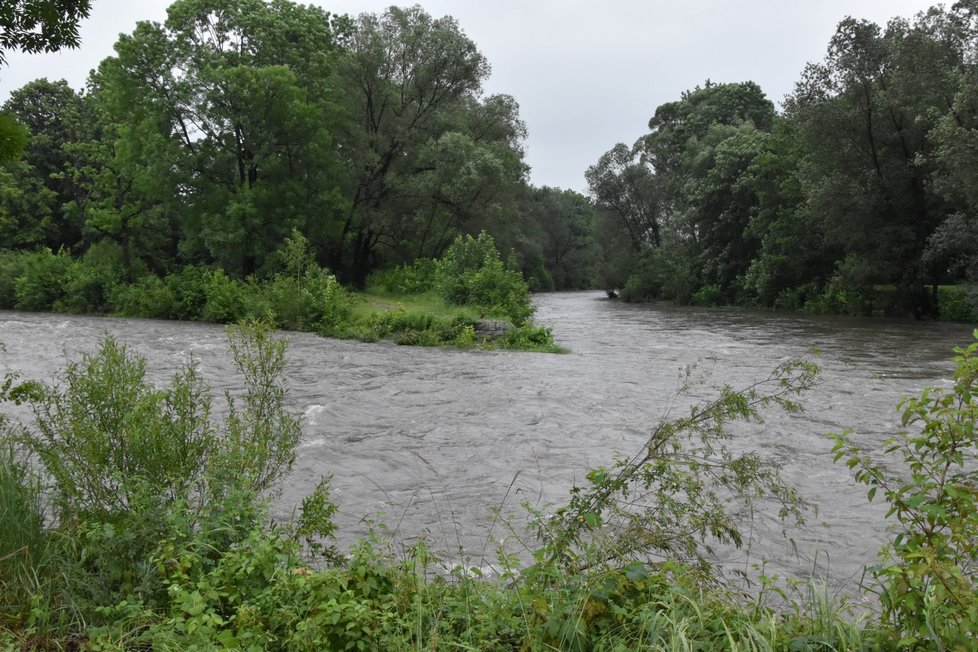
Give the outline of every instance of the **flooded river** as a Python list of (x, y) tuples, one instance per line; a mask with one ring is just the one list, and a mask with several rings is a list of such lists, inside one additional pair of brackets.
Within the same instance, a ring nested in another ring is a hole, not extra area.
[[(567, 355), (434, 349), (330, 340), (307, 334), (289, 334), (290, 402), (303, 419), (304, 431), (294, 471), (275, 507), (276, 516), (286, 517), (323, 474), (332, 473), (342, 543), (350, 543), (384, 522), (382, 533), (397, 548), (424, 536), (444, 559), (491, 566), (494, 545), (511, 533), (503, 525), (490, 526), (497, 508), (511, 517), (514, 530), (522, 532), (522, 502), (541, 507), (560, 504), (590, 468), (611, 462), (615, 452), (637, 452), (655, 423), (685, 411), (690, 399), (675, 399), (680, 369), (695, 362), (712, 371), (715, 382), (740, 387), (764, 377), (777, 363), (813, 352), (823, 371), (818, 388), (804, 397), (805, 414), (769, 417), (764, 424), (737, 428), (734, 447), (759, 450), (777, 460), (786, 475), (821, 511), (802, 529), (791, 531), (794, 548), (759, 530), (749, 549), (724, 560), (732, 566), (766, 562), (771, 573), (826, 577), (834, 587), (851, 588), (885, 536), (882, 506), (866, 504), (865, 489), (854, 484), (844, 466), (834, 465), (825, 433), (853, 427), (860, 442), (871, 445), (898, 429), (897, 401), (930, 385), (949, 384), (951, 349), (970, 340), (969, 325), (784, 315), (729, 309), (697, 309), (630, 305), (608, 300), (596, 292), (537, 295), (537, 322), (553, 327), (558, 342), (573, 351)], [(155, 380), (163, 381), (192, 355), (217, 394), (237, 387), (222, 327), (198, 324), (0, 311), (0, 340), (7, 344), (0, 365), (35, 378), (52, 379), (67, 359), (95, 349), (103, 333), (113, 334), (146, 358)]]

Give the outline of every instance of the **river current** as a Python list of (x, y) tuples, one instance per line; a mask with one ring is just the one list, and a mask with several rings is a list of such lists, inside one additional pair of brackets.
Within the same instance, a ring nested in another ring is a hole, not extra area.
[[(303, 435), (293, 473), (275, 504), (275, 516), (287, 517), (323, 474), (331, 474), (341, 544), (349, 544), (373, 530), (397, 549), (424, 538), (444, 560), (491, 568), (498, 541), (525, 535), (523, 502), (546, 511), (566, 500), (568, 490), (591, 469), (611, 462), (615, 452), (636, 453), (656, 422), (685, 413), (692, 398), (675, 398), (681, 369), (692, 363), (712, 373), (714, 382), (740, 387), (765, 377), (779, 362), (817, 352), (813, 358), (823, 369), (818, 387), (801, 399), (807, 410), (801, 415), (772, 415), (762, 424), (737, 427), (733, 447), (758, 450), (776, 460), (785, 475), (820, 511), (802, 528), (789, 530), (793, 545), (786, 545), (770, 526), (757, 529), (747, 550), (722, 553), (729, 568), (764, 564), (767, 573), (824, 578), (836, 589), (853, 590), (885, 537), (884, 507), (866, 502), (866, 488), (856, 485), (843, 465), (833, 463), (828, 433), (852, 427), (860, 444), (871, 447), (899, 429), (898, 401), (931, 385), (950, 385), (952, 348), (970, 341), (970, 325), (773, 314), (732, 309), (699, 309), (623, 304), (593, 292), (536, 295), (536, 322), (552, 327), (558, 342), (573, 352), (565, 355), (411, 347), (332, 340), (301, 333), (288, 333), (290, 403), (303, 420)], [(0, 311), (1, 368), (32, 377), (51, 381), (67, 360), (94, 350), (103, 334), (111, 334), (145, 357), (154, 381), (162, 382), (192, 356), (217, 396), (238, 388), (222, 327), (202, 324)], [(508, 525), (493, 518), (498, 510), (508, 519)]]

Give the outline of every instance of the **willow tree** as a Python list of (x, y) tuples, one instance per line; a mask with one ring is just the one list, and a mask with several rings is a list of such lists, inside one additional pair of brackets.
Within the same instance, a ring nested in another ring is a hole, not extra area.
[[(246, 275), (256, 271), (292, 228), (298, 228), (315, 241), (334, 237), (343, 201), (338, 189), (338, 175), (330, 126), (336, 122), (330, 78), (336, 48), (334, 19), (323, 10), (282, 0), (179, 0), (170, 6), (165, 24), (144, 22), (116, 43), (116, 56), (104, 61), (93, 81), (120, 140), (142, 139), (150, 130), (162, 136), (149, 147), (119, 147), (116, 152), (130, 152), (167, 179), (172, 211), (180, 216), (182, 233), (181, 252), (188, 261), (216, 262), (232, 273)], [(136, 171), (129, 161), (123, 168)]]
[(349, 122), (341, 138), (341, 151), (349, 173), (348, 196), (352, 199), (342, 227), (343, 248), (335, 253), (335, 262), (355, 285), (363, 284), (381, 249), (394, 257), (393, 261), (440, 254), (462, 230), (471, 230), (508, 199), (525, 172), (521, 144), (525, 134), (516, 103), (507, 96), (482, 97), (482, 84), (491, 71), (485, 58), (452, 17), (434, 19), (416, 5), (411, 8), (392, 7), (380, 15), (362, 14), (356, 20), (345, 46), (347, 50), (337, 70)]

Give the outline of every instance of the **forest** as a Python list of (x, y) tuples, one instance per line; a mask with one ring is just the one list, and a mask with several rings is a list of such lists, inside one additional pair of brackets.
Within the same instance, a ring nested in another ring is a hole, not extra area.
[[(271, 502), (294, 471), (304, 421), (290, 409), (284, 329), (407, 344), (476, 346), (476, 329), (487, 317), (509, 328), (493, 346), (559, 352), (550, 329), (532, 325), (530, 291), (602, 288), (627, 300), (974, 321), (978, 275), (978, 0), (966, 0), (884, 25), (842, 19), (822, 61), (809, 64), (780, 110), (754, 82), (703, 83), (656, 109), (633, 145), (617, 143), (585, 172), (589, 193), (531, 185), (524, 157), (526, 133), (515, 98), (483, 93), (490, 64), (452, 17), (434, 18), (417, 6), (349, 17), (284, 0), (175, 0), (164, 23), (139, 22), (78, 91), (63, 81), (37, 80), (13, 92), (0, 113), (0, 309), (116, 314), (225, 322), (235, 390), (215, 392), (192, 357), (165, 382), (154, 382), (145, 358), (111, 336), (49, 378), (28, 378), (3, 368), (0, 384), (0, 650), (973, 650), (978, 633), (978, 470), (978, 340), (958, 349), (940, 384), (900, 403), (896, 435), (874, 444), (848, 430), (828, 435), (832, 455), (887, 513), (887, 534), (858, 585), (866, 601), (853, 604), (820, 581), (724, 571), (716, 552), (751, 546), (755, 516), (778, 520), (787, 543), (813, 507), (762, 451), (736, 448), (735, 424), (757, 425), (770, 412), (796, 414), (821, 372), (813, 360), (788, 360), (739, 389), (685, 371), (678, 394), (694, 401), (650, 427), (639, 448), (581, 473), (562, 505), (524, 505), (525, 523), (487, 507), (488, 533), (480, 558), (437, 559), (423, 537), (395, 550), (387, 525), (369, 520), (370, 535), (339, 550), (330, 475), (325, 473), (286, 519), (272, 519)], [(0, 5), (0, 54), (74, 48), (91, 0), (16, 0)], [(401, 308), (371, 313), (360, 296), (376, 296)]]
[(617, 291), (628, 301), (671, 300), (682, 304), (747, 306), (829, 313), (972, 319), (978, 258), (976, 143), (978, 136), (978, 4), (966, 1), (881, 25), (849, 18), (840, 22), (822, 61), (808, 64), (780, 111), (755, 82), (705, 83), (654, 109), (648, 128), (632, 145), (617, 143), (585, 172), (589, 193), (531, 185), (523, 158), (526, 129), (513, 96), (484, 94), (490, 64), (452, 17), (434, 18), (417, 6), (349, 17), (290, 2), (177, 0), (163, 24), (145, 22), (119, 40), (82, 89), (42, 78), (14, 91), (1, 109), (6, 161), (0, 169), (0, 307), (131, 313), (132, 290), (217, 270), (234, 282), (265, 281), (284, 271), (281, 252), (294, 231), (305, 240), (316, 263), (349, 289), (362, 290), (373, 273), (439, 258), (460, 235), (490, 234), (508, 268), (520, 271), (534, 291), (597, 288)]

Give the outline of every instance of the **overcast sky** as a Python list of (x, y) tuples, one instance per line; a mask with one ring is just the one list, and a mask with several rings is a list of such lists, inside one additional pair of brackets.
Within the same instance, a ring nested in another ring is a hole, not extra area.
[[(678, 99), (681, 93), (709, 79), (715, 82), (756, 81), (776, 104), (791, 91), (806, 62), (820, 60), (839, 20), (849, 15), (883, 24), (894, 16), (910, 17), (936, 3), (923, 0), (821, 0), (817, 2), (786, 0), (440, 0), (421, 0), (420, 4), (433, 16), (453, 15), (491, 63), (493, 72), (485, 91), (514, 95), (528, 128), (527, 157), (533, 184), (585, 190), (584, 171), (617, 142), (632, 143), (647, 130), (647, 122), (658, 105)], [(137, 20), (163, 21), (170, 0), (94, 0), (92, 16), (81, 25), (82, 46), (76, 50), (53, 54), (27, 55), (9, 52), (7, 69), (0, 70), (0, 102), (5, 101), (10, 91), (40, 77), (66, 79), (74, 88), (83, 88), (88, 71), (113, 52), (112, 47), (119, 33), (132, 31)], [(313, 0), (333, 13), (381, 12), (391, 1)]]

